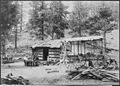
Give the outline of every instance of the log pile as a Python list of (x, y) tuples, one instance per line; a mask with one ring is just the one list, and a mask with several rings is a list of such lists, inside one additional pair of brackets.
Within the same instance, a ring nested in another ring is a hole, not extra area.
[(9, 74), (5, 77), (7, 78), (1, 78), (1, 84), (14, 85), (30, 85), (31, 83), (30, 84), (29, 80), (26, 79), (21, 76), (18, 76), (16, 77), (11, 74)]
[(97, 69), (90, 67), (90, 68), (83, 70), (69, 71), (67, 78), (71, 80), (75, 80), (86, 79), (95, 79), (100, 80), (106, 82), (104, 81), (109, 81), (118, 82), (119, 81), (119, 77), (114, 73), (111, 73), (105, 70), (101, 69)]

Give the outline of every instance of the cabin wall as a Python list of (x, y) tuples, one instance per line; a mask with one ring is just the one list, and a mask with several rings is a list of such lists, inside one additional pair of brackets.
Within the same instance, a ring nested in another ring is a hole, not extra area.
[[(76, 55), (81, 54), (85, 54), (89, 52), (95, 54), (99, 53), (102, 49), (98, 48), (98, 47), (102, 47), (101, 41), (88, 41), (86, 42), (71, 42), (71, 50), (72, 54)], [(97, 45), (97, 47), (94, 46), (92, 46), (92, 45)], [(91, 46), (90, 44), (91, 44), (92, 44)]]
[[(60, 58), (60, 48), (49, 48), (48, 53), (49, 59), (56, 59)], [(39, 57), (39, 59), (43, 60), (43, 48), (37, 48), (33, 50), (33, 56), (38, 57)]]
[(39, 57), (39, 59), (43, 60), (43, 49), (42, 48), (38, 48), (34, 50), (33, 51), (33, 56), (35, 57)]
[(57, 49), (53, 48), (54, 49), (50, 48), (49, 51), (49, 60), (55, 60), (60, 58), (60, 51), (62, 51), (58, 48), (59, 49), (55, 48)]
[(49, 57), (54, 58), (59, 58), (60, 54), (60, 49), (49, 49)]

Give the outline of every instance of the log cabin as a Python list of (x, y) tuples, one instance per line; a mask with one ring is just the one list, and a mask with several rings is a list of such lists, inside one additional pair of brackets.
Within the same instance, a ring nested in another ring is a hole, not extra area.
[(84, 37), (68, 38), (61, 39), (55, 40), (51, 40), (46, 42), (40, 43), (42, 44), (37, 44), (33, 46), (32, 47), (32, 53), (34, 57), (39, 57), (40, 60), (42, 60), (46, 61), (50, 59), (59, 59), (60, 57), (60, 55), (64, 47), (64, 42), (68, 43), (67, 44), (66, 51), (69, 51), (69, 55), (73, 57), (74, 57), (80, 54), (85, 54), (89, 52), (92, 53), (100, 53), (98, 52), (102, 51), (103, 45), (103, 37), (101, 36), (90, 36), (88, 37)]
[(51, 41), (44, 42), (40, 44), (35, 44), (37, 45), (32, 46), (32, 53), (34, 57), (37, 57), (41, 60), (46, 61), (50, 59), (58, 59), (60, 57), (61, 45), (61, 40), (49, 40)]

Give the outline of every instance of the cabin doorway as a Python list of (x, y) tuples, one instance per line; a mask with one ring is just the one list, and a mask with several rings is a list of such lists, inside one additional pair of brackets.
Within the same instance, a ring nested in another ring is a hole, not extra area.
[(43, 48), (43, 60), (47, 60), (48, 54), (49, 54), (48, 51), (49, 53), (49, 48), (45, 48), (47, 47)]

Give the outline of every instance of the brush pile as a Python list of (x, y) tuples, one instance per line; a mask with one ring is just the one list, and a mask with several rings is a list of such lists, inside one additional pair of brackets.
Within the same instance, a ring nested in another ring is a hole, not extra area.
[(118, 82), (119, 81), (119, 77), (114, 73), (111, 73), (105, 70), (101, 69), (97, 69), (90, 67), (90, 68), (82, 70), (70, 71), (69, 72), (67, 78), (71, 80), (75, 80), (86, 79), (95, 79), (100, 80), (106, 82), (104, 81), (109, 81)]
[(18, 76), (16, 77), (11, 74), (13, 73), (9, 74), (5, 77), (7, 78), (1, 78), (1, 84), (14, 85), (29, 85), (32, 84), (28, 81), (30, 80), (25, 79), (21, 76)]

